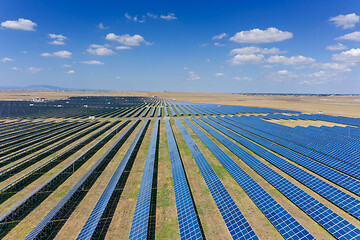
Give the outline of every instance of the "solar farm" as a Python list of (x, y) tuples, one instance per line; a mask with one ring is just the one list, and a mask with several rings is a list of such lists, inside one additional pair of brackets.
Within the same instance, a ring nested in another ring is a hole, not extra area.
[[(298, 111), (269, 108), (184, 102), (154, 97), (89, 96), (85, 97), (70, 97), (59, 100), (33, 101), (0, 101), (0, 239), (7, 239), (294, 239), (360, 239), (360, 118), (355, 118), (322, 114), (306, 114)], [(298, 122), (298, 126), (287, 126), (286, 122)]]

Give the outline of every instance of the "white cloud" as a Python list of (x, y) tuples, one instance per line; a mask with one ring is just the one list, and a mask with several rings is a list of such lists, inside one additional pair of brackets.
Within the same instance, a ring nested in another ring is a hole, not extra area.
[(56, 45), (65, 45), (65, 42), (57, 40), (53, 40), (55, 41), (49, 42), (49, 44)]
[(114, 78), (118, 79), (121, 79), (121, 76), (117, 76)]
[(229, 60), (229, 63), (233, 65), (253, 64), (257, 64), (261, 62), (264, 58), (264, 55), (260, 54), (256, 55), (257, 54), (238, 54), (233, 57), (233, 58)]
[(135, 22), (144, 23), (145, 21), (145, 16), (142, 16), (140, 19), (137, 14), (136, 16), (132, 17), (127, 13), (126, 12), (124, 16), (127, 18), (127, 19)]
[(64, 40), (68, 38), (60, 34), (56, 35), (58, 34), (48, 34), (49, 38), (53, 39)]
[(106, 44), (102, 45), (96, 44), (92, 44), (91, 43), (90, 48), (97, 48), (104, 47), (108, 47), (111, 45)]
[(230, 55), (241, 54), (252, 54), (256, 53), (267, 54), (277, 54), (284, 53), (287, 51), (280, 51), (280, 49), (278, 48), (272, 47), (274, 48), (262, 48), (254, 46), (249, 46), (251, 47), (247, 47), (239, 48), (231, 50)]
[(221, 34), (213, 36), (212, 39), (213, 40), (219, 40), (227, 36), (227, 34), (225, 33), (221, 33)]
[(129, 46), (139, 46), (141, 43), (145, 43), (147, 45), (151, 45), (151, 43), (145, 41), (143, 37), (137, 34), (136, 34), (132, 36), (128, 34), (121, 35), (117, 35), (113, 33), (110, 33), (106, 35), (106, 39), (112, 41), (116, 41), (122, 44)]
[(27, 54), (28, 52), (27, 51), (23, 51), (22, 53)]
[(74, 70), (70, 70), (64, 73), (71, 74), (75, 74), (75, 71)]
[(29, 67), (28, 69), (27, 67), (27, 72), (32, 73), (34, 74), (39, 72), (43, 70), (43, 68), (35, 67)]
[(68, 64), (64, 64), (61, 66), (66, 67), (72, 67), (72, 65)]
[(210, 59), (206, 59), (206, 62), (210, 63), (208, 62), (212, 61)]
[(337, 38), (335, 39), (338, 40), (347, 40), (356, 41), (360, 41), (360, 31), (356, 31), (348, 34), (346, 34)]
[(58, 51), (51, 54), (52, 53), (44, 53), (40, 54), (41, 56), (46, 57), (51, 57), (51, 56), (55, 57), (66, 58), (70, 58), (72, 57), (72, 53), (68, 51)]
[(161, 20), (162, 19), (169, 20), (176, 20), (177, 18), (174, 13), (168, 13), (168, 15), (160, 15)]
[(277, 72), (278, 78), (281, 77), (279, 78), (284, 78), (284, 80), (287, 79), (297, 78), (298, 76), (298, 75), (294, 73), (287, 70), (280, 70)]
[(53, 42), (49, 42), (49, 44), (58, 45), (65, 45), (65, 42), (64, 41), (68, 38), (60, 34), (59, 35), (55, 34), (48, 34), (48, 37), (55, 40), (51, 41)]
[(96, 60), (92, 60), (90, 61), (82, 61), (81, 63), (92, 65), (104, 65), (104, 63)]
[(331, 82), (341, 82), (347, 79), (348, 77), (348, 75), (341, 71), (324, 71), (323, 70), (309, 74), (303, 75), (304, 80), (300, 81), (299, 84), (315, 85), (324, 84)]
[(298, 75), (294, 73), (287, 70), (280, 70), (276, 72), (272, 72), (266, 75), (265, 78), (271, 79), (272, 81), (277, 82), (282, 82), (292, 80), (299, 77)]
[(132, 17), (127, 13), (124, 14), (124, 15), (127, 19), (132, 20)]
[(193, 71), (189, 71), (188, 73), (189, 75), (188, 80), (197, 80), (201, 79), (199, 75), (198, 75)]
[(252, 81), (252, 78), (248, 77), (240, 77), (236, 76), (238, 77), (233, 77), (234, 80), (243, 81)]
[(15, 71), (26, 72), (34, 74), (39, 72), (43, 70), (45, 68), (35, 67), (28, 67), (28, 68), (23, 70), (23, 69), (15, 67), (10, 68)]
[(274, 55), (276, 56), (270, 56), (266, 61), (269, 63), (275, 64), (292, 65), (297, 65), (314, 63), (315, 61), (315, 59), (309, 57), (299, 56), (285, 57), (287, 56)]
[(16, 21), (6, 21), (1, 23), (1, 26), (5, 28), (8, 28), (17, 30), (34, 31), (36, 30), (33, 28), (37, 26), (37, 24), (33, 22), (32, 21), (27, 19), (20, 18)]
[(3, 62), (9, 62), (14, 61), (14, 59), (6, 57), (5, 57), (0, 60)]
[(132, 48), (129, 46), (118, 46), (116, 47), (115, 48), (115, 49), (120, 50), (128, 50)]
[(157, 19), (158, 17), (158, 15), (154, 14), (148, 12), (147, 15), (149, 17), (153, 19)]
[(95, 55), (103, 56), (112, 55), (115, 53), (113, 50), (106, 47), (102, 45), (99, 45), (93, 44), (89, 46), (91, 47), (90, 48), (86, 50), (89, 53)]
[(216, 43), (215, 41), (214, 46), (222, 47), (226, 45), (222, 44), (221, 44), (217, 42)]
[(43, 54), (39, 54), (44, 57), (49, 57), (53, 55), (49, 53), (41, 53)]
[(222, 73), (218, 72), (220, 73), (215, 73), (215, 76), (218, 77), (224, 77), (225, 75), (226, 74)]
[(278, 28), (271, 27), (265, 30), (255, 29), (247, 31), (242, 31), (237, 33), (232, 37), (229, 39), (232, 41), (240, 43), (267, 43), (283, 41), (287, 39), (293, 38), (293, 34), (290, 32), (283, 31), (276, 29)]
[(333, 70), (345, 72), (350, 72), (352, 67), (356, 66), (356, 64), (354, 63), (346, 63), (342, 64), (336, 63), (320, 63), (322, 64), (318, 64), (317, 66), (322, 69)]
[(287, 70), (279, 70), (277, 73), (281, 75), (286, 75), (291, 73)]
[(335, 17), (330, 18), (329, 21), (333, 22), (337, 27), (341, 27), (344, 29), (352, 28), (356, 26), (354, 25), (359, 22), (359, 16), (358, 16), (354, 13), (350, 14), (344, 15), (339, 15)]
[(96, 26), (100, 29), (109, 29), (109, 27), (108, 26), (104, 26), (104, 24), (102, 22), (100, 23)]
[(334, 54), (332, 57), (332, 59), (336, 61), (351, 62), (360, 62), (360, 48), (354, 48), (347, 51), (342, 52), (339, 54)]
[(338, 45), (330, 45), (326, 47), (326, 49), (332, 51), (343, 50), (347, 49), (347, 46), (344, 45), (340, 43), (336, 44)]

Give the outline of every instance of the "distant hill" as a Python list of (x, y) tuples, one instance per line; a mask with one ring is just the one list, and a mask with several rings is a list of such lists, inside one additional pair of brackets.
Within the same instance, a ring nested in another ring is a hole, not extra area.
[(13, 86), (1, 87), (0, 85), (0, 90), (24, 90), (41, 91), (84, 91), (87, 89), (82, 89), (66, 88), (54, 86), (48, 85), (31, 85), (29, 86), (21, 87), (17, 86)]

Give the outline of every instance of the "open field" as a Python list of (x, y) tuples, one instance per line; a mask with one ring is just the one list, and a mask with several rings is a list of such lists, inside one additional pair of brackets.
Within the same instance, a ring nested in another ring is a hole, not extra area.
[[(0, 121), (0, 239), (189, 239), (193, 237), (197, 239), (313, 239), (360, 239), (360, 160), (357, 148), (360, 138), (360, 119), (316, 114), (304, 114), (275, 106), (282, 101), (291, 102), (293, 97), (274, 97), (273, 109), (256, 107), (224, 106), (231, 98), (244, 97), (244, 102), (250, 103), (250, 97), (231, 94), (215, 95), (213, 100), (205, 94), (199, 94), (196, 101), (190, 94), (182, 94), (184, 103), (171, 100), (176, 93), (164, 93), (164, 98), (150, 96), (162, 93), (145, 93), (151, 95), (135, 95), (129, 97), (99, 96), (95, 97), (71, 96), (67, 99), (28, 104), (21, 101), (9, 104), (1, 102)], [(323, 104), (330, 107), (335, 98), (351, 107), (349, 97), (330, 97)], [(70, 92), (46, 92), (41, 97), (64, 98)], [(295, 106), (305, 108), (310, 106), (313, 97), (307, 97)], [(267, 95), (254, 100), (257, 104), (266, 103)], [(37, 92), (27, 92), (26, 98), (35, 97)], [(209, 102), (218, 104), (196, 104), (189, 101)], [(12, 92), (8, 97), (19, 97), (20, 93)], [(117, 92), (123, 96), (132, 92)]]
[(300, 111), (304, 113), (309, 113), (313, 114), (321, 111), (325, 114), (339, 116), (337, 115), (352, 117), (360, 117), (360, 96), (286, 96), (276, 95), (272, 96), (268, 95), (258, 96), (254, 96), (226, 93), (202, 93), (180, 92), (163, 92), (129, 91), (0, 91), (0, 100), (24, 100), (36, 97), (43, 97), (49, 99), (59, 99), (74, 96), (144, 96), (146, 97), (157, 96), (165, 99), (198, 103), (217, 104), (238, 105), (256, 107), (264, 107)]

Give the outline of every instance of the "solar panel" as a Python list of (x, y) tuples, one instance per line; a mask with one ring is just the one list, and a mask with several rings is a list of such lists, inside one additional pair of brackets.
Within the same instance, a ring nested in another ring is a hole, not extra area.
[(159, 125), (159, 121), (160, 120), (156, 119), (151, 138), (147, 156), (144, 169), (140, 188), (133, 219), (129, 237), (129, 239), (147, 239), (148, 231), (150, 212), (151, 196), (152, 192), (153, 180), (154, 168), (156, 152), (158, 136)]
[(83, 176), (68, 192), (55, 206), (25, 238), (25, 239), (29, 240), (31, 239), (35, 239), (44, 234), (48, 231), (52, 231), (49, 227), (56, 224), (56, 219), (58, 216), (63, 214), (63, 210), (67, 208), (69, 204), (78, 194), (91, 178), (96, 171), (101, 167), (103, 162), (106, 162), (108, 154), (111, 154), (114, 148), (115, 148), (126, 139), (129, 134), (130, 134), (140, 121), (141, 120), (136, 120), (116, 141), (100, 158), (96, 163), (91, 166), (91, 167)]
[[(263, 148), (244, 139), (240, 139), (241, 143), (279, 168), (327, 199), (351, 214), (358, 219), (360, 219), (360, 212), (356, 206), (360, 205), (360, 200), (357, 199), (322, 180), (294, 165), (268, 151)], [(343, 175), (342, 182), (344, 178), (351, 179), (351, 178), (336, 171), (313, 161), (303, 156), (275, 144), (255, 135), (236, 127), (236, 125), (231, 125), (227, 123), (232, 121), (230, 121), (223, 118), (218, 118), (224, 120), (224, 122), (217, 122), (240, 134), (274, 151), (283, 156), (284, 156), (297, 163), (308, 168), (313, 171), (319, 173), (322, 175), (330, 175), (333, 171), (337, 175)], [(352, 185), (356, 185), (360, 186), (359, 181)], [(352, 181), (346, 181), (349, 182), (353, 182), (357, 180), (352, 179)], [(332, 176), (330, 179), (334, 179)], [(326, 174), (321, 174), (322, 173), (328, 173)]]
[(216, 174), (191, 137), (178, 119), (175, 119), (175, 121), (200, 171), (218, 208), (232, 237), (235, 239), (239, 238), (248, 239), (258, 239), (258, 238), (245, 218)]
[(208, 137), (190, 121), (186, 117), (184, 120), (223, 165), (245, 191), (248, 195), (265, 215), (269, 220), (282, 235), (286, 239), (316, 239), (302, 226), (280, 205), (258, 184), (238, 165)]
[(121, 177), (128, 163), (130, 158), (134, 155), (134, 151), (139, 142), (141, 137), (145, 132), (146, 128), (149, 123), (150, 119), (147, 119), (142, 126), (132, 143), (113, 175), (102, 194), (100, 198), (95, 206), (86, 222), (78, 236), (77, 239), (91, 239), (98, 225), (101, 218), (104, 213), (107, 206)]
[(180, 235), (181, 239), (203, 239), (199, 223), (196, 214), (190, 191), (180, 156), (174, 136), (171, 127), (169, 120), (165, 119), (166, 130), (170, 157), (173, 180), (177, 212), (179, 225)]
[[(352, 236), (360, 237), (360, 230), (343, 218), (338, 215), (314, 198), (283, 177), (275, 171), (248, 153), (243, 149), (196, 118), (191, 118), (228, 148), (265, 179), (282, 193), (291, 201), (300, 208), (335, 237), (345, 239), (351, 239)], [(236, 141), (241, 141), (242, 137), (223, 127), (203, 117), (201, 119), (213, 127)], [(333, 219), (337, 222), (333, 225), (328, 224), (329, 219)], [(315, 210), (321, 209), (320, 213)]]

